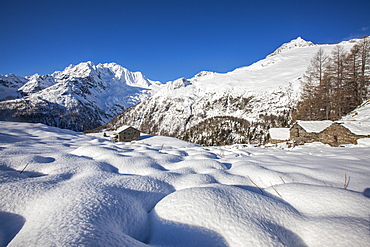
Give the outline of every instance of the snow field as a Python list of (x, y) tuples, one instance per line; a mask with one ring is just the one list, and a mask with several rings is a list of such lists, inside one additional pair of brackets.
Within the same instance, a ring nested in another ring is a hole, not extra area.
[[(0, 246), (206, 246), (366, 246), (370, 242), (369, 227), (369, 195), (363, 191), (370, 188), (370, 152), (365, 140), (358, 146), (333, 148), (317, 143), (297, 147), (293, 149), (245, 147), (239, 145), (223, 147), (203, 147), (168, 137), (143, 135), (142, 140), (129, 143), (115, 143), (103, 138), (101, 133), (86, 135), (39, 124), (0, 122)], [(347, 178), (347, 189), (343, 189), (345, 174)]]

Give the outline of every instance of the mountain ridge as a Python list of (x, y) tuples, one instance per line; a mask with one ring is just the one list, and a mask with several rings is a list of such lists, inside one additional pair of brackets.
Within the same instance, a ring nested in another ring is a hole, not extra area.
[(10, 76), (2, 76), (1, 87), (2, 91), (12, 91), (11, 97), (16, 98), (5, 100), (0, 102), (1, 120), (12, 120), (36, 122), (41, 122), (50, 125), (80, 131), (97, 127), (107, 122), (115, 116), (130, 106), (137, 103), (150, 96), (152, 93), (160, 88), (162, 84), (156, 81), (151, 81), (139, 72), (132, 72), (115, 63), (100, 64), (96, 65), (90, 61), (74, 65), (69, 65), (62, 71), (56, 71), (49, 75), (40, 75), (36, 74), (28, 77)]

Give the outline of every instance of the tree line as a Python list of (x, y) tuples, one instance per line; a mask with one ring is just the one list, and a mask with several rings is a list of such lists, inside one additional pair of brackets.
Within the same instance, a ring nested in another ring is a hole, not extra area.
[(292, 114), (293, 119), (298, 120), (337, 120), (353, 110), (365, 100), (369, 99), (370, 57), (370, 37), (366, 36), (358, 41), (354, 45), (351, 50), (347, 52), (342, 45), (336, 45), (332, 51), (328, 56), (322, 48), (315, 54), (304, 76), (303, 86), (301, 98)]

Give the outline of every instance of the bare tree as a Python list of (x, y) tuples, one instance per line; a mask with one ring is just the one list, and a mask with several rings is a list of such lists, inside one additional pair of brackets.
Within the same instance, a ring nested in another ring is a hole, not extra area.
[(292, 114), (293, 119), (312, 120), (323, 120), (325, 119), (336, 120), (353, 110), (365, 100), (369, 98), (370, 76), (370, 37), (365, 37), (354, 45), (349, 53), (340, 45), (335, 46), (329, 57), (325, 55), (322, 49), (317, 52), (313, 58), (305, 74), (302, 91), (301, 98)]
[(329, 59), (321, 47), (318, 52), (314, 56), (311, 61), (304, 76), (304, 78), (301, 96), (301, 100), (297, 106), (297, 109), (295, 118), (311, 120), (317, 120), (321, 117), (319, 113), (322, 107), (326, 108), (325, 107), (326, 103), (326, 97), (322, 97), (326, 92), (319, 90), (326, 88), (324, 80), (325, 71)]
[(349, 71), (349, 75), (351, 83), (353, 83), (356, 88), (356, 104), (360, 104), (369, 97), (368, 93), (368, 87), (370, 86), (369, 82), (370, 76), (370, 37), (366, 36), (356, 44), (354, 45), (348, 57), (350, 64)]
[(344, 111), (345, 97), (345, 65), (347, 56), (345, 51), (343, 47), (337, 44), (334, 48), (331, 54), (330, 61), (326, 71), (326, 76), (327, 84), (329, 87), (329, 95), (328, 93), (330, 104), (330, 110), (328, 116), (327, 114), (327, 119), (337, 119), (341, 117)]

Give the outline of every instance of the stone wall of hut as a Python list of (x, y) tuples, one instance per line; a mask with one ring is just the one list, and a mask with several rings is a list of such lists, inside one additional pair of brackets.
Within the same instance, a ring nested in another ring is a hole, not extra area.
[(118, 141), (127, 142), (135, 140), (140, 140), (140, 131), (130, 127), (119, 133), (118, 134)]
[(296, 142), (294, 143), (299, 144), (315, 142), (319, 141), (319, 133), (311, 133), (304, 130), (299, 124), (296, 123), (291, 127), (290, 132), (290, 140)]
[(357, 139), (362, 138), (367, 136), (361, 136), (353, 134), (350, 130), (337, 123), (334, 123), (319, 133), (319, 141), (323, 143), (328, 144), (331, 146), (338, 146), (342, 144), (357, 144)]
[(268, 141), (272, 144), (276, 144), (286, 142), (289, 140), (284, 140), (272, 139), (272, 138)]

